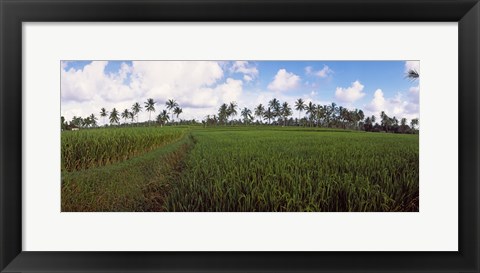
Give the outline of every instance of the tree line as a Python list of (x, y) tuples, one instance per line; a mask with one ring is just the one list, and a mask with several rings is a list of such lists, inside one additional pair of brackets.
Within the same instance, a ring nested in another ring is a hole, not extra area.
[[(278, 99), (274, 98), (265, 105), (259, 104), (252, 110), (246, 107), (239, 109), (237, 102), (223, 103), (218, 109), (217, 114), (207, 115), (201, 122), (204, 126), (233, 125), (248, 125), (252, 124), (313, 127), (336, 128), (356, 130), (362, 130), (370, 132), (416, 133), (419, 122), (418, 118), (412, 119), (408, 125), (406, 118), (397, 119), (395, 116), (391, 117), (382, 111), (378, 120), (375, 115), (365, 117), (363, 110), (359, 109), (350, 110), (333, 102), (328, 105), (315, 104), (311, 101), (307, 103), (301, 98), (297, 99), (292, 108), (288, 102), (281, 103)], [(105, 126), (107, 117), (110, 125), (121, 125), (121, 118), (124, 124), (140, 124), (138, 117), (142, 109), (149, 113), (149, 119), (147, 125), (151, 125), (151, 114), (156, 111), (155, 107), (156, 103), (151, 97), (145, 102), (143, 107), (137, 102), (133, 104), (130, 110), (126, 109), (120, 113), (115, 107), (109, 112), (103, 107), (99, 112)], [(174, 121), (174, 116), (178, 119), (175, 123), (184, 124), (200, 124), (195, 120), (180, 120), (179, 117), (184, 111), (174, 99), (170, 99), (165, 102), (166, 109), (161, 110), (154, 121), (161, 126)], [(98, 127), (96, 115), (92, 114), (85, 118), (74, 116), (70, 122), (66, 122), (63, 116), (61, 117), (62, 129), (67, 130), (74, 128), (89, 128)], [(293, 118), (293, 109), (298, 111), (298, 117)], [(234, 118), (240, 114), (240, 119)]]
[(291, 126), (318, 127), (360, 130), (375, 132), (383, 131), (397, 133), (415, 133), (419, 122), (418, 118), (412, 119), (407, 125), (407, 119), (402, 117), (399, 121), (395, 116), (390, 117), (382, 110), (378, 124), (375, 114), (370, 117), (365, 117), (363, 110), (359, 109), (350, 110), (333, 102), (328, 105), (315, 104), (311, 101), (307, 103), (301, 98), (296, 100), (293, 109), (298, 110), (298, 118), (294, 118), (292, 108), (288, 102), (281, 103), (278, 99), (274, 98), (265, 105), (260, 104), (255, 107), (253, 111), (246, 107), (240, 110), (241, 119), (234, 119), (238, 114), (239, 108), (236, 102), (225, 103), (220, 106), (216, 115), (207, 115), (202, 122), (205, 126), (229, 125), (242, 124), (246, 125), (254, 123), (257, 124)]
[[(155, 107), (156, 103), (153, 98), (148, 98), (143, 107), (137, 102), (132, 105), (131, 109), (125, 109), (120, 113), (115, 107), (109, 113), (105, 108), (101, 108), (99, 114), (103, 119), (103, 123), (106, 127), (107, 125), (106, 121), (107, 117), (110, 125), (120, 125), (123, 118), (125, 124), (127, 124), (127, 120), (129, 120), (131, 125), (132, 123), (139, 124), (139, 114), (143, 109), (147, 112), (149, 112), (149, 117), (148, 124), (151, 124), (151, 113), (157, 111)], [(91, 128), (98, 127), (98, 119), (93, 113), (85, 118), (74, 116), (70, 122), (67, 122), (63, 116), (61, 118), (61, 126), (62, 130), (70, 130), (74, 128)], [(162, 126), (171, 120), (172, 120), (175, 115), (178, 119), (183, 110), (175, 100), (170, 99), (165, 102), (166, 108), (162, 110), (156, 118), (156, 122)]]

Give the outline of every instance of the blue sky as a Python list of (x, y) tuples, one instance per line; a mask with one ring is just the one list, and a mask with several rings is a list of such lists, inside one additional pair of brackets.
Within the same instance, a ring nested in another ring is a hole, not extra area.
[[(377, 115), (381, 111), (386, 111), (389, 115), (411, 119), (419, 116), (419, 81), (412, 81), (405, 78), (406, 71), (413, 68), (419, 71), (419, 62), (415, 61), (128, 61), (63, 61), (61, 66), (62, 72), (61, 87), (62, 113), (68, 120), (75, 116), (86, 116), (92, 113), (98, 116), (99, 109), (103, 107), (110, 109), (115, 107), (119, 110), (130, 109), (134, 102), (143, 102), (150, 97), (157, 101), (157, 113), (164, 108), (164, 102), (168, 99), (176, 99), (184, 110), (181, 118), (202, 120), (207, 114), (216, 114), (218, 107), (224, 102), (236, 101), (240, 108), (246, 107), (252, 109), (259, 103), (266, 104), (273, 96), (292, 105), (298, 97), (316, 103), (327, 104), (334, 102), (345, 107), (363, 109), (367, 114)], [(145, 113), (139, 120), (148, 118)]]

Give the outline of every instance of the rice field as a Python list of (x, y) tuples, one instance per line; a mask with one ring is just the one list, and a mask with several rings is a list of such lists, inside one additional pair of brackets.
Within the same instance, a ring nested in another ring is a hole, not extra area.
[(76, 131), (63, 131), (61, 137), (61, 157), (62, 171), (73, 171), (108, 165), (135, 157), (170, 143), (182, 137), (186, 129), (169, 127), (164, 128), (156, 127), (140, 127), (138, 128), (107, 128), (91, 129)]
[(166, 200), (166, 210), (173, 211), (320, 211), (418, 211), (419, 184), (418, 135), (379, 134), (359, 132), (312, 130), (297, 130), (277, 128), (268, 130), (209, 130), (193, 132), (196, 144), (189, 157), (181, 177), (175, 184)]
[[(336, 212), (353, 211), (358, 212), (419, 211), (419, 150), (418, 135), (394, 134), (272, 126), (255, 126), (235, 127), (220, 127), (182, 129), (178, 128), (162, 128), (158, 136), (169, 134), (154, 144), (136, 145), (143, 142), (135, 138), (143, 135), (132, 132), (143, 128), (131, 128), (132, 136), (126, 140), (119, 140), (115, 149), (104, 148), (99, 154), (111, 153), (114, 159), (107, 161), (91, 150), (83, 152), (85, 159), (68, 160), (71, 171), (62, 176), (62, 211), (164, 211), (187, 212)], [(93, 130), (85, 130), (84, 135), (68, 132), (67, 142), (88, 150), (93, 140), (115, 133), (106, 131), (118, 129), (101, 129), (98, 133)], [(160, 131), (160, 127), (146, 129), (150, 132)], [(62, 153), (62, 165), (64, 158), (72, 153)], [(122, 145), (129, 147), (125, 153), (122, 149)], [(62, 134), (62, 149), (65, 141)], [(102, 162), (111, 162), (107, 166)], [(105, 145), (112, 141), (107, 139)]]

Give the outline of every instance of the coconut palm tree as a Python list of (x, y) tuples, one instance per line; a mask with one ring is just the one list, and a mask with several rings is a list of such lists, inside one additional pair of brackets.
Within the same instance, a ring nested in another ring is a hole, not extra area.
[(172, 110), (176, 107), (180, 105), (173, 99), (170, 99), (165, 102), (167, 103), (165, 103), (168, 110), (168, 114), (170, 115)]
[(133, 115), (137, 117), (137, 124), (138, 122), (138, 115), (142, 108), (140, 104), (137, 102), (135, 103), (134, 103), (131, 109), (133, 114)]
[(279, 117), (281, 115), (280, 102), (278, 99), (274, 98), (273, 99), (269, 101), (269, 106), (271, 109), (274, 117)]
[(145, 103), (145, 110), (149, 112), (150, 113), (149, 116), (149, 123), (151, 119), (151, 112), (155, 112), (155, 108), (154, 106), (156, 102), (151, 98), (149, 98)]
[(261, 104), (259, 104), (255, 109), (255, 116), (260, 118), (260, 123), (262, 120), (262, 119), (265, 109), (263, 105)]
[(94, 127), (98, 126), (97, 125), (97, 121), (96, 123), (97, 119), (96, 117), (93, 113), (89, 116), (90, 122), (90, 124)]
[(300, 120), (301, 114), (305, 109), (305, 105), (306, 107), (304, 100), (301, 98), (299, 98), (295, 103), (295, 110), (299, 111), (299, 122)]
[(272, 107), (268, 107), (266, 111), (264, 111), (264, 118), (267, 119), (268, 119), (268, 124), (270, 124), (270, 121), (273, 117), (274, 119), (274, 114), (271, 108)]
[(135, 114), (133, 112), (129, 112), (129, 118), (130, 118), (132, 123), (135, 122)]
[(325, 106), (323, 106), (319, 104), (316, 108), (315, 115), (316, 116), (315, 118), (317, 121), (318, 126), (319, 126), (321, 125), (319, 124), (324, 122), (326, 113)]
[(111, 124), (118, 124), (119, 120), (118, 111), (117, 112), (116, 108), (113, 108), (110, 114), (109, 119)]
[(218, 111), (218, 117), (219, 121), (224, 123), (224, 125), (225, 125), (228, 118), (228, 105), (225, 103), (223, 103), (220, 107)]
[(177, 119), (182, 112), (183, 112), (182, 108), (178, 107), (177, 105), (173, 110), (173, 112), (177, 117)]
[(101, 108), (100, 115), (101, 116), (103, 117), (103, 124), (106, 125), (105, 121), (105, 117), (109, 114), (108, 113), (105, 108)]
[(91, 124), (90, 118), (88, 117), (84, 119), (82, 119), (82, 127), (84, 127), (88, 128)]
[(241, 114), (243, 118), (244, 123), (248, 124), (249, 121), (251, 116), (251, 110), (246, 107), (244, 107), (241, 112)]
[(124, 122), (126, 125), (127, 119), (128, 118), (130, 117), (130, 113), (128, 109), (126, 109), (121, 113), (121, 117), (124, 118)]
[(230, 102), (230, 104), (228, 106), (227, 113), (227, 117), (232, 117), (232, 121), (233, 121), (233, 117), (237, 115), (237, 108), (238, 106), (236, 102)]
[(305, 109), (306, 109), (306, 112), (309, 116), (310, 124), (310, 128), (312, 125), (312, 121), (315, 115), (316, 109), (316, 105), (312, 102), (310, 101), (308, 105), (307, 105)]
[(414, 69), (410, 69), (407, 73), (406, 77), (411, 80), (414, 81), (416, 81), (419, 77), (419, 72)]
[(358, 121), (361, 122), (364, 120), (365, 116), (363, 110), (360, 109), (358, 112)]
[(288, 103), (289, 102), (284, 102), (281, 107), (281, 116), (283, 117), (284, 121), (284, 126), (286, 126), (286, 121), (288, 117), (292, 115), (292, 110)]
[(169, 115), (167, 111), (166, 110), (162, 110), (158, 116), (157, 117), (157, 123), (158, 121), (161, 125), (162, 128), (163, 126), (169, 119)]

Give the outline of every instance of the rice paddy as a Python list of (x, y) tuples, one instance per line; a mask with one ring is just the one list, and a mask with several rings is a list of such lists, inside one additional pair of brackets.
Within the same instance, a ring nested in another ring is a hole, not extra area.
[(112, 211), (239, 212), (345, 212), (419, 211), (419, 150), (418, 135), (371, 133), (356, 131), (273, 126), (205, 127), (182, 128), (172, 127), (98, 129), (62, 133), (62, 211)]

